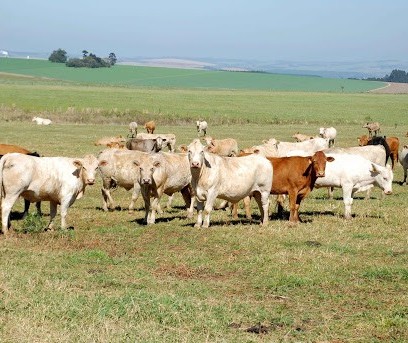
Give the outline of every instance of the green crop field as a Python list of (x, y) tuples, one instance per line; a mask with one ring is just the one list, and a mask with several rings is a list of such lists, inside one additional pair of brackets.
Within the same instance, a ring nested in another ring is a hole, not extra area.
[[(270, 206), (271, 218), (267, 227), (258, 227), (259, 212), (253, 203), (254, 222), (248, 222), (240, 208), (238, 220), (233, 220), (229, 211), (213, 211), (210, 229), (194, 229), (195, 218), (186, 219), (181, 196), (177, 194), (172, 208), (159, 215), (155, 225), (142, 225), (144, 215), (142, 198), (138, 199), (135, 213), (128, 214), (131, 193), (119, 188), (112, 193), (117, 205), (116, 211), (102, 212), (101, 179), (87, 189), (83, 198), (76, 201), (69, 210), (67, 220), (72, 230), (48, 232), (42, 230), (49, 218), (49, 205), (42, 203), (44, 216), (40, 219), (32, 215), (25, 219), (17, 218), (22, 209), (22, 200), (18, 200), (13, 210), (12, 223), (14, 230), (8, 239), (0, 235), (0, 342), (404, 342), (408, 341), (408, 259), (407, 220), (408, 186), (401, 184), (403, 173), (401, 165), (396, 165), (392, 195), (383, 197), (377, 188), (370, 199), (364, 201), (364, 194), (357, 194), (352, 207), (353, 219), (343, 220), (344, 208), (341, 191), (336, 190), (334, 200), (329, 200), (325, 189), (314, 190), (301, 204), (300, 213), (303, 222), (294, 227), (276, 217), (273, 199)], [(381, 122), (383, 135), (399, 137), (401, 145), (408, 144), (408, 95), (385, 95), (365, 93), (315, 92), (278, 92), (263, 90), (229, 90), (146, 87), (86, 84), (2, 74), (0, 78), (0, 117), (1, 143), (20, 145), (46, 156), (81, 156), (91, 153), (96, 155), (102, 148), (93, 144), (100, 136), (127, 135), (129, 120), (136, 120), (140, 126), (148, 119), (156, 120), (157, 132), (176, 134), (177, 144), (188, 143), (197, 136), (194, 121), (202, 117), (209, 121), (209, 134), (217, 138), (234, 137), (242, 148), (272, 137), (288, 141), (296, 131), (316, 135), (319, 126), (335, 125), (338, 131), (337, 146), (356, 146), (358, 136), (367, 133), (360, 126), (369, 119)], [(52, 118), (52, 126), (36, 126), (30, 119), (36, 115)]]
[(384, 86), (383, 82), (371, 82), (356, 80), (339, 79), (259, 73), (235, 72), (194, 70), (167, 68), (141, 67), (117, 65), (111, 68), (88, 69), (84, 68), (69, 68), (62, 64), (54, 63), (44, 60), (33, 60), (2, 58), (0, 62), (0, 72), (28, 75), (43, 78), (89, 84), (104, 84), (124, 86), (182, 88), (213, 89), (236, 89), (286, 91), (341, 92), (353, 93), (366, 91)]

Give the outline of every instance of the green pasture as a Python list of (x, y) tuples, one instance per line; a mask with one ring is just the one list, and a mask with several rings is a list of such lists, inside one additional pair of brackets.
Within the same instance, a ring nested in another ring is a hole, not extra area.
[[(74, 230), (47, 232), (40, 230), (49, 218), (49, 205), (43, 202), (44, 218), (17, 219), (23, 204), (19, 199), (13, 209), (13, 232), (10, 238), (0, 237), (0, 342), (354, 342), (408, 342), (408, 262), (407, 219), (408, 186), (400, 184), (403, 176), (402, 166), (396, 165), (392, 195), (383, 197), (377, 188), (369, 200), (364, 200), (364, 194), (357, 194), (352, 207), (353, 220), (343, 220), (344, 206), (340, 191), (336, 190), (334, 200), (328, 200), (326, 189), (314, 190), (300, 207), (301, 224), (294, 227), (275, 216), (273, 200), (270, 207), (271, 219), (267, 227), (258, 227), (259, 211), (253, 203), (254, 222), (248, 222), (241, 208), (239, 220), (232, 220), (229, 211), (213, 211), (210, 229), (194, 229), (195, 218), (186, 220), (181, 197), (178, 193), (172, 208), (165, 211), (151, 227), (141, 224), (144, 215), (142, 198), (138, 199), (135, 213), (127, 213), (131, 193), (121, 189), (112, 192), (118, 209), (109, 213), (102, 212), (101, 181), (87, 188), (84, 196), (69, 208), (67, 222)], [(186, 144), (196, 137), (194, 122), (199, 117), (209, 119), (209, 134), (219, 138), (234, 137), (242, 148), (272, 137), (289, 141), (294, 132), (316, 134), (320, 125), (334, 124), (338, 131), (337, 146), (355, 146), (358, 136), (367, 132), (360, 125), (367, 120), (380, 120), (383, 134), (400, 137), (401, 146), (406, 143), (408, 95), (349, 94), (318, 92), (289, 92), (138, 88), (66, 84), (48, 80), (28, 79), (10, 75), (0, 77), (0, 117), (1, 143), (20, 145), (46, 156), (81, 156), (91, 153), (96, 155), (102, 148), (92, 144), (101, 136), (126, 135), (130, 118), (142, 123), (148, 119), (155, 119), (158, 132), (176, 133), (177, 144)], [(30, 121), (33, 115), (49, 117), (55, 122), (50, 126), (38, 126)]]
[(54, 63), (44, 60), (1, 58), (0, 63), (0, 72), (16, 74), (29, 75), (37, 78), (59, 80), (85, 84), (95, 84), (116, 85), (132, 87), (143, 87), (213, 89), (235, 89), (283, 91), (332, 92), (338, 93), (343, 92), (352, 93), (363, 92), (384, 86), (383, 82), (371, 82), (358, 80), (334, 79), (316, 77), (258, 73), (212, 71), (187, 69), (144, 67), (117, 65), (111, 68), (98, 68), (94, 69), (78, 68), (69, 68), (62, 64)]

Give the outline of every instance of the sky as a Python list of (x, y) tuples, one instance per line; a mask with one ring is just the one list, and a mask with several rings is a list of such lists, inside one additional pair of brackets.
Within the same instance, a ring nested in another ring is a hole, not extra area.
[(158, 0), (139, 1), (135, 0), (85, 0), (0, 0), (0, 50), (23, 52), (49, 53), (59, 48), (66, 50), (69, 56), (80, 55), (84, 49), (103, 58), (113, 51), (118, 58), (147, 57), (155, 58), (172, 57), (193, 59), (210, 58), (268, 61), (284, 60), (289, 61), (353, 61), (408, 60), (408, 0), (251, 0), (174, 0), (170, 1)]

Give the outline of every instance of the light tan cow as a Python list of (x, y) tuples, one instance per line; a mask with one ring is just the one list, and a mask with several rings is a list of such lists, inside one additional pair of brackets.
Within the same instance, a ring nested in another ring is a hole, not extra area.
[(163, 140), (162, 149), (167, 146), (170, 152), (175, 152), (176, 138), (175, 134), (154, 134), (144, 133), (140, 133), (138, 134), (137, 134), (136, 138), (141, 139), (156, 139), (160, 137)]
[(313, 136), (302, 134), (298, 132), (293, 135), (292, 134), (292, 138), (294, 138), (296, 142), (301, 142), (314, 138)]
[[(268, 221), (269, 194), (272, 186), (273, 170), (271, 163), (265, 157), (255, 154), (243, 157), (224, 157), (209, 153), (201, 143), (199, 139), (195, 139), (188, 147), (188, 156), (192, 178), (191, 182), (194, 194), (196, 194), (198, 215), (195, 227), (209, 227), (210, 221), (210, 214), (213, 208), (214, 202), (217, 197), (235, 203), (249, 195), (253, 195), (256, 200), (260, 210), (261, 216), (261, 225), (266, 225)], [(203, 220), (203, 209), (204, 211), (204, 223)]]
[(207, 146), (207, 150), (212, 153), (216, 154), (220, 156), (237, 156), (239, 152), (238, 148), (238, 144), (236, 140), (232, 138), (220, 139), (215, 139), (210, 136), (208, 136), (203, 139), (206, 141)]
[(88, 155), (83, 158), (53, 157), (36, 157), (15, 153), (4, 155), (0, 161), (0, 181), (2, 213), (2, 230), (5, 235), (8, 231), (10, 212), (15, 202), (20, 195), (25, 199), (31, 202), (50, 201), (50, 221), (48, 225), (48, 229), (53, 229), (53, 222), (57, 212), (57, 205), (60, 204), (61, 208), (61, 227), (66, 229), (66, 217), (68, 209), (73, 203), (83, 195), (87, 185), (93, 185), (95, 181), (95, 177), (98, 166), (98, 160), (92, 155)]
[(202, 132), (204, 136), (206, 136), (208, 125), (209, 124), (205, 121), (198, 120), (200, 121), (196, 121), (196, 125), (198, 134), (199, 136)]
[(379, 122), (367, 122), (366, 124), (361, 127), (363, 128), (367, 128), (369, 135), (369, 137), (372, 137), (374, 132), (374, 136), (376, 136), (380, 131), (380, 126)]
[(156, 128), (155, 122), (153, 121), (149, 121), (144, 124), (144, 128), (146, 129), (147, 133), (153, 134)]
[(97, 140), (94, 144), (96, 146), (102, 145), (105, 146), (111, 145), (115, 143), (117, 143), (121, 145), (123, 145), (126, 143), (126, 139), (120, 135), (118, 136), (103, 137)]
[[(191, 176), (188, 159), (186, 154), (172, 153), (161, 153), (145, 155), (133, 160), (134, 166), (135, 174), (140, 173), (140, 176), (137, 181), (142, 193), (145, 204), (145, 224), (154, 224), (156, 219), (156, 213), (161, 196), (165, 194), (170, 196), (176, 192), (180, 191), (186, 204), (187, 209), (187, 218), (192, 218), (194, 207), (194, 198), (191, 189)], [(154, 201), (149, 201), (152, 196)]]
[(135, 123), (134, 121), (129, 123), (129, 133), (127, 137), (128, 138), (135, 138), (137, 134), (137, 129), (138, 125), (136, 121)]

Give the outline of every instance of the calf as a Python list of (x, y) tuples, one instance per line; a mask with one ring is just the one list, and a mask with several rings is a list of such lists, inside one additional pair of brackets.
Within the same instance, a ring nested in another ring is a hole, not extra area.
[(48, 229), (53, 229), (53, 222), (57, 212), (57, 205), (60, 204), (61, 208), (61, 228), (66, 228), (66, 217), (68, 209), (78, 197), (78, 199), (83, 196), (86, 186), (94, 184), (95, 180), (95, 174), (98, 167), (98, 162), (95, 156), (88, 155), (83, 158), (79, 159), (63, 157), (36, 157), (24, 155), (17, 153), (13, 153), (4, 155), (0, 162), (0, 181), (2, 216), (2, 232), (7, 235), (9, 224), (9, 215), (13, 205), (20, 195), (25, 199), (31, 202), (50, 201), (50, 221), (48, 225)]
[(32, 121), (36, 122), (37, 125), (51, 125), (52, 123), (53, 122), (49, 119), (37, 117), (33, 117)]
[(324, 128), (325, 127), (320, 127), (319, 132), (319, 136), (325, 139), (328, 139), (329, 141), (329, 148), (333, 146), (334, 146), (336, 135), (337, 137), (337, 131), (334, 127), (330, 127)]
[(376, 136), (380, 131), (380, 124), (377, 122), (370, 122), (372, 123), (367, 122), (366, 124), (361, 127), (363, 128), (367, 128), (369, 135), (369, 137), (372, 137), (374, 131), (374, 136)]
[(127, 137), (130, 138), (135, 138), (137, 134), (137, 126), (138, 128), (137, 122), (130, 122), (129, 125), (129, 133)]
[(155, 122), (153, 121), (149, 121), (145, 123), (144, 128), (146, 129), (147, 133), (153, 134), (156, 128)]
[(107, 146), (112, 145), (116, 143), (120, 144), (124, 144), (126, 141), (126, 139), (120, 135), (118, 136), (103, 137), (97, 140), (94, 144), (96, 146), (102, 145)]
[(159, 137), (155, 139), (145, 139), (133, 138), (126, 141), (126, 148), (130, 150), (136, 150), (150, 153), (153, 152), (159, 152), (162, 148), (165, 141), (160, 137)]
[(198, 134), (199, 136), (202, 132), (204, 136), (206, 136), (206, 132), (207, 132), (208, 125), (206, 121), (196, 121), (196, 125)]
[[(195, 227), (209, 227), (210, 221), (210, 214), (213, 208), (214, 202), (217, 197), (235, 203), (249, 195), (253, 194), (259, 207), (261, 215), (261, 225), (266, 225), (268, 221), (269, 194), (271, 189), (272, 183), (273, 171), (271, 163), (264, 157), (256, 154), (242, 157), (224, 157), (209, 153), (201, 143), (199, 139), (195, 139), (188, 147), (188, 156), (192, 178), (191, 183), (198, 202), (197, 207), (198, 215)], [(203, 221), (203, 208), (204, 210), (204, 224)]]
[(353, 200), (352, 196), (355, 192), (367, 190), (375, 185), (381, 188), (385, 194), (392, 194), (392, 188), (393, 173), (390, 166), (384, 167), (374, 163), (358, 155), (350, 154), (340, 154), (326, 154), (336, 159), (333, 162), (326, 165), (326, 171), (324, 177), (317, 178), (315, 185), (316, 188), (325, 187), (337, 187), (342, 188), (343, 194), (343, 199), (345, 207), (345, 219), (351, 219), (351, 207)]
[[(170, 153), (157, 153), (159, 154), (141, 156), (133, 161), (135, 174), (139, 173), (140, 175), (137, 181), (142, 193), (145, 204), (145, 224), (155, 224), (156, 212), (162, 195), (166, 194), (170, 196), (174, 193), (180, 191), (188, 208), (187, 215), (188, 219), (192, 217), (194, 208), (194, 202), (190, 184), (191, 180), (191, 175), (188, 160), (186, 154)], [(149, 202), (151, 197), (153, 197), (153, 203)], [(135, 182), (135, 188), (137, 187)]]
[(236, 140), (232, 138), (220, 139), (213, 139), (212, 137), (208, 136), (204, 138), (207, 144), (207, 150), (212, 153), (216, 154), (220, 156), (227, 156), (231, 157), (233, 156), (237, 156), (239, 151), (238, 148), (238, 144)]

